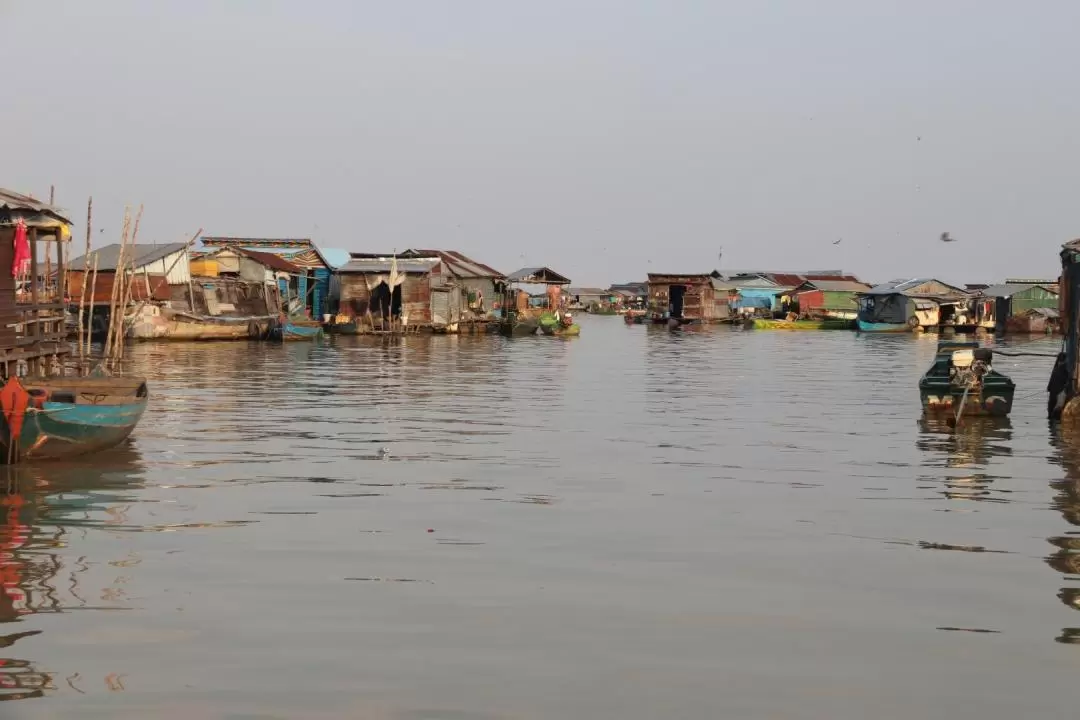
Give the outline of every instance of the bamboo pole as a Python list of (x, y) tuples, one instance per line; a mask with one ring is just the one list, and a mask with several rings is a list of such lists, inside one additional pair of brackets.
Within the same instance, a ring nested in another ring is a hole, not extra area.
[(92, 337), (93, 321), (93, 317), (95, 305), (96, 285), (98, 270), (98, 254), (94, 255), (93, 274), (89, 299), (89, 311), (88, 326), (86, 336), (86, 345), (84, 357), (88, 358), (90, 354)]
[(82, 274), (80, 299), (78, 319), (78, 339), (80, 368), (85, 361), (84, 346), (83, 340), (84, 336), (84, 329), (83, 325), (84, 317), (84, 308), (86, 300), (90, 250), (92, 233), (92, 195), (88, 201), (87, 213), (86, 236), (86, 246), (84, 255), (83, 276)]
[(122, 227), (120, 247), (113, 275), (113, 285), (111, 291), (109, 309), (109, 323), (107, 329), (105, 342), (103, 348), (103, 359), (107, 361), (111, 356), (116, 321), (117, 307), (120, 297), (119, 293), (123, 280), (123, 271), (125, 267), (127, 243), (130, 229), (130, 210), (126, 206)]
[(135, 248), (142, 214), (144, 207), (141, 203), (136, 217), (129, 247), (131, 268), (130, 273), (125, 270), (125, 279), (122, 287), (123, 299), (122, 305), (119, 309), (119, 326), (116, 341), (116, 359), (118, 363), (123, 358), (126, 336), (126, 311), (130, 304), (135, 278)]

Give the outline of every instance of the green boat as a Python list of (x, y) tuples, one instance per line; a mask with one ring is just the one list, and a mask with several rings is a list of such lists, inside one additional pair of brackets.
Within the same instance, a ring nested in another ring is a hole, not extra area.
[(781, 330), (853, 330), (853, 321), (843, 319), (814, 319), (784, 320), (757, 318), (753, 320), (753, 328), (758, 329)]
[(976, 342), (965, 342), (945, 340), (939, 342), (934, 362), (918, 383), (924, 413), (944, 413), (958, 419), (962, 416), (1007, 416), (1011, 410), (1016, 385), (1009, 377), (994, 370), (992, 366), (993, 353), (991, 349), (982, 347)]

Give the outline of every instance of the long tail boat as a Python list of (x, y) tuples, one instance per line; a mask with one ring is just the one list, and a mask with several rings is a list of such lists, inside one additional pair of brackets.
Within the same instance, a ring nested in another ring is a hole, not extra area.
[(806, 319), (790, 320), (755, 318), (753, 322), (753, 328), (757, 329), (780, 330), (850, 330), (854, 328), (854, 322), (850, 320), (838, 319)]
[(144, 413), (149, 395), (144, 377), (113, 377), (103, 374), (85, 377), (71, 376), (66, 361), (71, 349), (66, 337), (63, 284), (53, 279), (64, 278), (71, 223), (58, 208), (18, 193), (0, 190), (0, 384), (0, 465), (80, 455), (115, 446), (128, 437)]
[(1016, 384), (1008, 377), (992, 368), (992, 349), (980, 347), (979, 343), (943, 340), (939, 343), (933, 364), (919, 382), (920, 399), (925, 413), (946, 413), (952, 418), (954, 423), (967, 416), (1007, 416), (1011, 411)]

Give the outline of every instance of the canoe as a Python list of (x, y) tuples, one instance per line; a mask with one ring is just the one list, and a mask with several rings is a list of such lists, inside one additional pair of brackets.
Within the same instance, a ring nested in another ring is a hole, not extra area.
[(755, 318), (752, 325), (756, 329), (789, 330), (850, 330), (854, 325), (850, 320), (815, 320), (811, 319), (795, 320), (778, 320)]
[(573, 323), (570, 327), (565, 327), (561, 325), (552, 326), (540, 325), (541, 333), (548, 336), (567, 337), (571, 337), (580, 335), (580, 326)]
[(277, 332), (278, 338), (282, 341), (308, 341), (317, 339), (323, 335), (323, 330), (320, 324), (309, 323), (298, 323), (290, 321), (283, 324)]
[(953, 416), (1007, 416), (1011, 411), (1016, 385), (1009, 377), (992, 369), (992, 349), (980, 347), (977, 342), (962, 342), (943, 340), (939, 343), (933, 364), (919, 381), (920, 400), (925, 414), (943, 413)]
[(130, 435), (143, 415), (148, 401), (148, 390), (144, 377), (126, 377), (92, 376), (88, 377), (10, 378), (0, 392), (0, 405), (3, 411), (0, 421), (0, 464), (9, 464), (59, 459), (101, 451), (118, 445)]
[(907, 333), (913, 330), (907, 323), (875, 323), (864, 321), (859, 318), (856, 322), (858, 331), (864, 333)]

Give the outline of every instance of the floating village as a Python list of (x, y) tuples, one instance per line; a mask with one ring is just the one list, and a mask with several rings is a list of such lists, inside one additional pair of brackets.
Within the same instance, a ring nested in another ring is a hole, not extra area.
[(1062, 343), (1048, 387), (1050, 417), (1080, 418), (1080, 354), (1077, 350), (1080, 240), (1065, 245), (1061, 253), (1062, 272), (1058, 279), (1006, 278), (1002, 282), (956, 286), (929, 276), (869, 284), (841, 270), (802, 271), (718, 270), (689, 274), (648, 273), (646, 280), (597, 288), (575, 287), (569, 277), (549, 267), (529, 267), (505, 273), (455, 250), (375, 248), (361, 252), (324, 247), (304, 238), (264, 238), (203, 235), (202, 229), (184, 243), (150, 244), (138, 238), (142, 211), (124, 213), (120, 242), (92, 249), (93, 203), (88, 202), (85, 246), (72, 237), (73, 219), (62, 209), (20, 193), (0, 190), (0, 347), (2, 353), (3, 461), (10, 464), (79, 455), (115, 446), (127, 438), (141, 418), (151, 393), (145, 380), (123, 374), (124, 347), (133, 342), (208, 341), (316, 342), (327, 335), (397, 335), (421, 333), (497, 333), (507, 337), (544, 336), (568, 338), (582, 335), (574, 316), (582, 313), (621, 316), (627, 325), (660, 325), (673, 332), (691, 331), (697, 326), (723, 324), (750, 331), (846, 331), (862, 333), (938, 333), (937, 358), (918, 385), (924, 412), (945, 414), (952, 425), (971, 415), (1005, 416), (1011, 411), (1015, 385), (992, 367), (994, 351), (981, 342), (991, 336), (1062, 334)]

